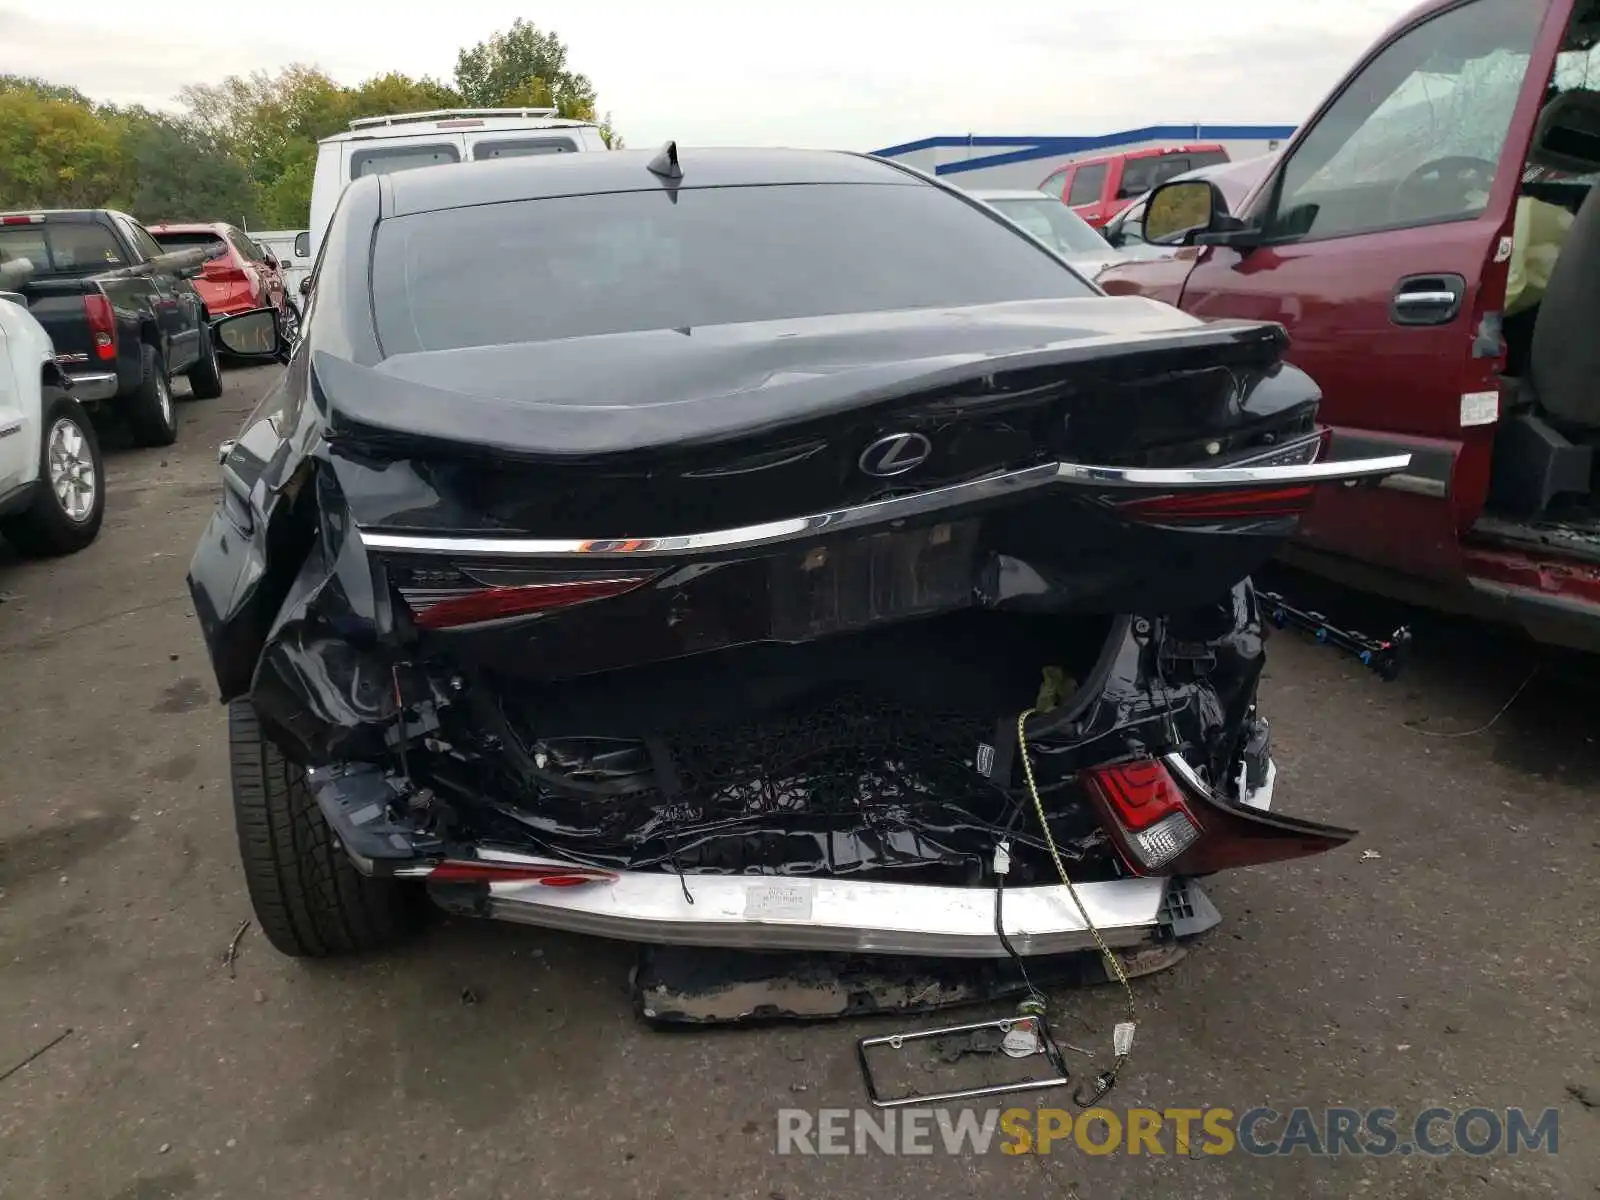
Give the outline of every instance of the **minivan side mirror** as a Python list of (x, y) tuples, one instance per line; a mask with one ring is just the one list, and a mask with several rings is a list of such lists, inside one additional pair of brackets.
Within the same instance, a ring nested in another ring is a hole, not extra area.
[(309, 243), (309, 232), (301, 232), (296, 235), (293, 246), (293, 251), (296, 257), (305, 258), (310, 257)]

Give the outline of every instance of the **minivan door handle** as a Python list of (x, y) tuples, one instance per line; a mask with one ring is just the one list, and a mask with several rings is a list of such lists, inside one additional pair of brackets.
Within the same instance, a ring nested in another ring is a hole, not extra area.
[(1400, 280), (1392, 295), (1390, 311), (1390, 322), (1404, 326), (1434, 326), (1448, 324), (1459, 314), (1466, 289), (1465, 279), (1459, 274), (1431, 274), (1409, 276)]

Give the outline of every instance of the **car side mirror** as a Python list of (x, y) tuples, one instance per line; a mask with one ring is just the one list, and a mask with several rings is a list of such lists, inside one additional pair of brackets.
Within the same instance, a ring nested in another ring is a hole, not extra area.
[(266, 361), (278, 358), (282, 347), (282, 338), (276, 311), (270, 308), (262, 308), (218, 319), (211, 325), (212, 333), (223, 351), (236, 358), (257, 361)]
[(299, 284), (299, 293), (304, 298), (310, 296), (312, 285), (312, 281), (310, 276), (303, 277)]
[(269, 253), (263, 255), (263, 261), (265, 265), (276, 270), (279, 265), (278, 261)]
[(1219, 216), (1226, 216), (1226, 205), (1218, 189), (1208, 180), (1180, 180), (1163, 184), (1154, 189), (1146, 206), (1144, 225), (1146, 241), (1163, 245), (1180, 245), (1195, 235), (1212, 230)]
[(310, 257), (309, 242), (309, 236), (308, 232), (301, 232), (295, 236), (293, 248), (293, 252), (297, 257), (306, 258)]

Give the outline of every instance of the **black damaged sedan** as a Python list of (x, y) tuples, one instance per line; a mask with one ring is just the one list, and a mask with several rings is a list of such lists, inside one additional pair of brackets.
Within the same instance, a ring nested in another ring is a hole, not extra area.
[(428, 897), (450, 910), (647, 943), (973, 957), (1037, 954), (1163, 939), (1173, 892), (1214, 871), (1321, 852), (1353, 834), (1279, 813), (1268, 726), (1256, 703), (1264, 628), (1247, 576), (1280, 546), (1321, 485), (1374, 479), (1405, 466), (1402, 458), (1328, 462), (1313, 381), (1283, 362), (1285, 334), (1274, 324), (1204, 323), (1151, 300), (1107, 297), (1002, 216), (925, 176), (876, 158), (838, 152), (666, 149), (450, 165), (354, 181), (333, 216), (300, 339), (280, 381), (223, 454), (221, 500), (192, 561), (189, 584), (230, 718), (233, 794), (243, 865), (260, 927), (282, 952), (315, 956), (379, 948), (406, 935)]

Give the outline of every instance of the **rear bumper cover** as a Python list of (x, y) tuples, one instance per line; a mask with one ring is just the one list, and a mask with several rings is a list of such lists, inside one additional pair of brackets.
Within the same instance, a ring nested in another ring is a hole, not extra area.
[[(1001, 957), (1007, 953), (995, 930), (996, 899), (994, 890), (815, 878), (696, 875), (686, 877), (650, 872), (622, 872), (613, 879), (571, 887), (551, 887), (531, 881), (482, 884), (452, 903), (450, 888), (435, 888), (435, 898), (447, 907), (519, 923), (635, 942), (741, 949), (875, 953), (946, 957)], [(1034, 956), (1094, 948), (1094, 941), (1067, 889), (1060, 885), (1006, 889), (1003, 902), (1005, 932), (1019, 953)], [(1130, 879), (1078, 885), (1078, 895), (1107, 944), (1124, 947), (1150, 940), (1159, 921), (1168, 884), (1166, 879)]]
[[(1008, 953), (997, 931), (997, 897), (994, 889), (791, 876), (681, 875), (651, 871), (621, 871), (573, 887), (523, 880), (428, 885), (435, 901), (452, 912), (631, 942), (749, 950), (867, 953), (960, 958), (994, 958)], [(1125, 947), (1152, 941), (1162, 923), (1173, 878), (1129, 878), (1076, 885), (1077, 901), (1064, 885), (1007, 888), (998, 909), (1007, 939), (1019, 954), (1033, 956), (1095, 949), (1097, 945), (1083, 912), (1108, 946)], [(412, 858), (415, 850), (387, 821), (373, 793), (351, 789), (352, 776), (315, 769), (306, 776), (321, 809), (357, 867), (364, 872), (426, 881), (434, 868)], [(578, 864), (482, 845), (474, 856), (478, 865), (582, 869)], [(1242, 804), (1259, 812), (1271, 809), (1277, 767), (1269, 759), (1266, 779)]]

